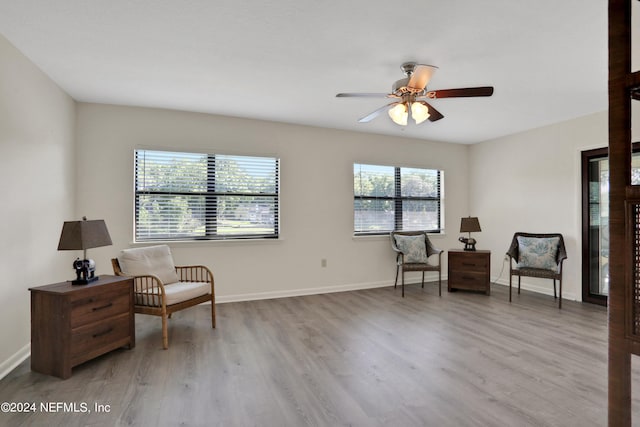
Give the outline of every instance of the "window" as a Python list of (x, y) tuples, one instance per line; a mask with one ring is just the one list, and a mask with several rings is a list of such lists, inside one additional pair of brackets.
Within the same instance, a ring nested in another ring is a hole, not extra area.
[(256, 238), (277, 238), (279, 230), (279, 160), (274, 158), (179, 152), (135, 150), (135, 240), (139, 242), (159, 240), (206, 240)]
[(442, 230), (442, 171), (437, 170), (358, 164), (354, 164), (354, 234), (384, 234), (394, 230), (421, 230), (437, 232)]

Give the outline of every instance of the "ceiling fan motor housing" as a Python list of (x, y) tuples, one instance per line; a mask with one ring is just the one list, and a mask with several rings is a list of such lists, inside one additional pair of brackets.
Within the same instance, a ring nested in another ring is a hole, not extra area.
[(407, 85), (409, 81), (409, 77), (402, 79), (396, 81), (392, 86), (392, 93), (396, 94), (397, 95), (401, 95), (410, 91), (410, 90), (407, 86)]

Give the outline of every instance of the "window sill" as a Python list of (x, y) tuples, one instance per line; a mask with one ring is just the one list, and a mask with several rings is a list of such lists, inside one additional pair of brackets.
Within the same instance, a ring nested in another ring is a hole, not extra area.
[(171, 247), (182, 247), (205, 246), (209, 246), (230, 245), (234, 246), (251, 245), (269, 245), (278, 244), (285, 240), (281, 237), (277, 238), (267, 239), (231, 239), (209, 240), (177, 241), (173, 240), (165, 241), (133, 242), (129, 242), (129, 247), (140, 247), (156, 245), (167, 245)]
[[(357, 241), (361, 241), (384, 240), (389, 240), (390, 236), (390, 232), (386, 234), (382, 234), (362, 235), (352, 235), (352, 240)], [(442, 232), (432, 233), (427, 233), (429, 238), (438, 239), (446, 236), (446, 232)]]

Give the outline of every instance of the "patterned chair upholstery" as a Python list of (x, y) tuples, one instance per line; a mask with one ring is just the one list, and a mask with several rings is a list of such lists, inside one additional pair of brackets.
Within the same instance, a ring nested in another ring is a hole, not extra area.
[[(438, 271), (438, 277), (439, 296), (441, 296), (441, 257), (443, 251), (434, 247), (430, 241), (426, 232), (420, 231), (395, 231), (390, 233), (392, 249), (396, 252), (396, 274), (394, 288), (396, 288), (398, 279), (399, 271), (402, 270), (402, 297), (404, 297), (404, 290), (405, 280), (404, 276), (406, 271), (422, 271), (422, 288), (424, 288), (424, 276), (425, 271)], [(429, 264), (428, 259), (433, 255), (438, 255), (438, 264)]]
[(554, 298), (558, 298), (556, 294), (556, 280), (559, 281), (559, 308), (562, 309), (562, 265), (567, 256), (564, 240), (562, 234), (557, 233), (541, 234), (516, 232), (513, 237), (510, 247), (506, 254), (509, 258), (510, 271), (509, 280), (509, 301), (512, 302), (512, 276), (518, 276), (518, 294), (520, 294), (521, 276), (552, 279), (554, 288)]

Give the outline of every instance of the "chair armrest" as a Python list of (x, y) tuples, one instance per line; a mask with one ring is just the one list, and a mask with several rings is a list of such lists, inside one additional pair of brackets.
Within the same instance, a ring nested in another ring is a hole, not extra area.
[(445, 251), (441, 250), (437, 250), (440, 252), (437, 253), (438, 257), (438, 266), (441, 266), (442, 264), (442, 253)]
[(566, 253), (563, 258), (562, 256), (559, 260), (558, 265), (558, 273), (561, 274), (562, 272), (562, 266), (565, 259), (567, 259)]
[(518, 258), (519, 250), (517, 238), (516, 239), (515, 235), (510, 246), (506, 254), (507, 255), (511, 258), (516, 260), (516, 262), (518, 262)]
[(426, 245), (425, 249), (427, 254), (427, 257), (431, 257), (429, 256), (436, 254), (440, 255), (443, 251), (443, 250), (436, 248), (431, 242), (425, 234), (426, 241)]
[(188, 266), (176, 266), (176, 272), (178, 275), (180, 281), (197, 282), (205, 282), (210, 283), (211, 290), (211, 294), (215, 296), (215, 292), (214, 277), (212, 271), (208, 267), (201, 265), (192, 265)]
[(213, 282), (213, 274), (209, 268), (205, 266), (201, 265), (189, 265), (187, 266), (176, 266), (176, 272), (179, 278), (179, 281), (200, 282)]
[(165, 287), (161, 280), (157, 276), (153, 275), (129, 276), (126, 275), (119, 269), (114, 269), (117, 276), (130, 277), (134, 279), (134, 286), (133, 286), (135, 305), (159, 306), (165, 306)]
[(397, 247), (393, 234), (390, 235), (392, 249), (397, 253), (400, 254), (402, 254), (402, 251)]

